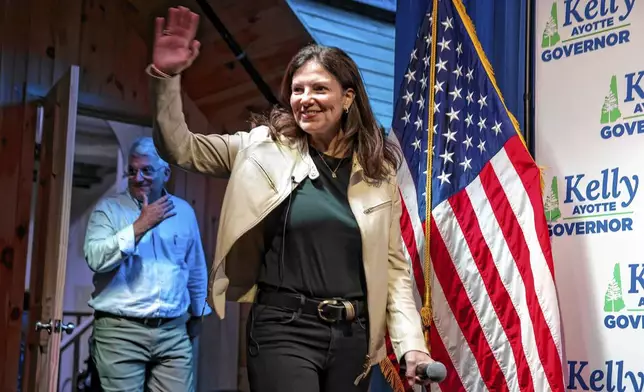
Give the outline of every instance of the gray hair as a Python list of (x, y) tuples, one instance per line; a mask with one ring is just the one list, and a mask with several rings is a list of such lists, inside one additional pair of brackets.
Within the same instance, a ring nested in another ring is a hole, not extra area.
[(146, 156), (159, 163), (160, 166), (167, 168), (169, 168), (169, 164), (160, 157), (156, 148), (153, 141), (152, 137), (140, 137), (134, 141), (130, 148), (129, 153), (129, 157), (136, 156)]

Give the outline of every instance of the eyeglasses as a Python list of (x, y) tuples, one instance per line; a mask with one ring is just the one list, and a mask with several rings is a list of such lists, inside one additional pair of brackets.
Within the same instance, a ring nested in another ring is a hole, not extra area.
[(137, 177), (140, 171), (142, 177), (146, 178), (150, 178), (154, 176), (160, 169), (155, 169), (154, 167), (150, 166), (146, 166), (140, 169), (135, 169), (131, 167), (128, 167), (127, 171), (125, 172), (124, 177)]

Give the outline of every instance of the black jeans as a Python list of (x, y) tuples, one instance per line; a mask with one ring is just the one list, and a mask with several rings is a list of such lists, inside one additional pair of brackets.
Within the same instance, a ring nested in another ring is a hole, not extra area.
[(343, 321), (329, 324), (312, 315), (295, 313), (291, 311), (259, 304), (254, 304), (249, 317), (247, 327), (248, 357), (247, 361), (250, 390), (254, 392), (354, 392), (368, 392), (370, 372), (356, 387), (353, 382), (362, 372), (368, 350), (368, 335), (367, 320), (363, 318), (351, 322)]

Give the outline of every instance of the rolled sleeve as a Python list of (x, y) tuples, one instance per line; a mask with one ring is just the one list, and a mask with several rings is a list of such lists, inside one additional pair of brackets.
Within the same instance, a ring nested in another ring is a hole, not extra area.
[(135, 252), (136, 248), (133, 226), (131, 224), (121, 229), (115, 227), (114, 220), (111, 214), (109, 206), (110, 201), (101, 201), (90, 216), (86, 232), (84, 247), (84, 254), (89, 267), (93, 272), (100, 273), (108, 272), (117, 268), (121, 265), (122, 261)]
[(117, 232), (116, 236), (119, 249), (123, 254), (128, 256), (133, 255), (136, 251), (136, 246), (135, 235), (133, 225), (129, 225)]

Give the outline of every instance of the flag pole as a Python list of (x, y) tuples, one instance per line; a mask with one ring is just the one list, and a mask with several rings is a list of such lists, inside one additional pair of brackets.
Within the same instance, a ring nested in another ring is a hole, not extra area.
[(524, 106), (524, 125), (526, 141), (528, 150), (533, 157), (535, 156), (534, 135), (534, 71), (533, 57), (535, 38), (535, 12), (533, 0), (526, 0), (526, 21), (525, 44), (525, 83)]
[(421, 318), (425, 329), (424, 331), (427, 347), (431, 354), (430, 331), (432, 316), (431, 275), (432, 277), (430, 250), (430, 245), (432, 193), (433, 134), (435, 97), (434, 90), (436, 75), (435, 60), (436, 50), (436, 43), (438, 16), (438, 0), (432, 0), (433, 4), (432, 8), (431, 31), (431, 50), (430, 59), (431, 63), (429, 84), (428, 125), (427, 129), (428, 135), (427, 150), (426, 203), (424, 258), (424, 279), (425, 283), (424, 304), (421, 310)]

